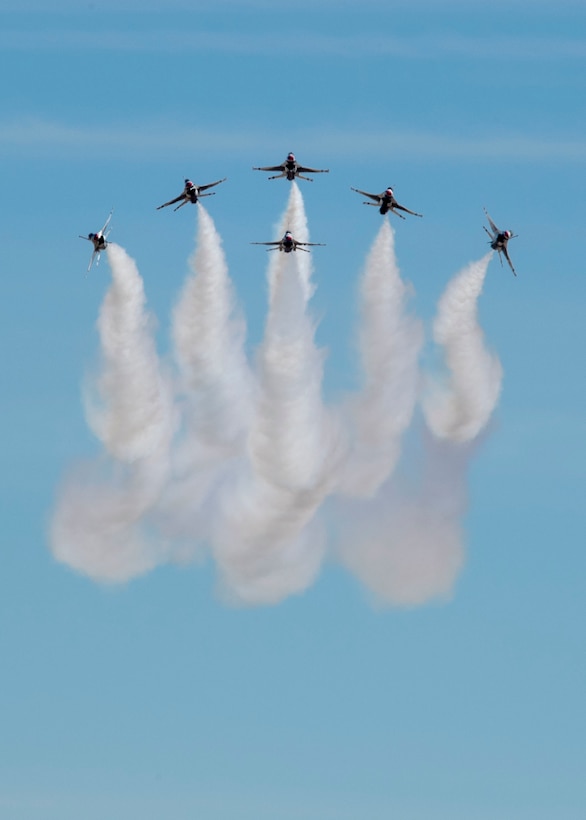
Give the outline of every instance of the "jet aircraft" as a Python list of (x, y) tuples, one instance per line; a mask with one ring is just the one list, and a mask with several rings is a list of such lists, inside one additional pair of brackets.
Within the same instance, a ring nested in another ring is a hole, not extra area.
[(502, 267), (502, 259), (501, 254), (504, 255), (514, 275), (517, 275), (514, 267), (508, 253), (507, 246), (509, 239), (517, 237), (509, 230), (502, 231), (495, 225), (485, 208), (484, 210), (490, 226), (490, 230), (484, 226), (483, 227), (490, 239), (491, 248), (499, 253), (499, 257)]
[(88, 274), (91, 269), (95, 260), (98, 266), (101, 252), (108, 246), (107, 237), (112, 229), (106, 230), (109, 224), (112, 216), (113, 211), (112, 209), (102, 229), (96, 233), (90, 233), (86, 236), (79, 235), (79, 238), (82, 238), (92, 242), (94, 247), (87, 270)]
[(280, 172), (267, 179), (286, 178), (292, 182), (296, 177), (309, 181), (314, 181), (309, 177), (305, 176), (306, 173), (328, 173), (330, 169), (315, 169), (303, 166), (297, 162), (294, 154), (290, 152), (284, 162), (280, 165), (264, 167), (253, 167), (253, 170), (259, 170), (269, 172)]
[(185, 186), (183, 192), (177, 197), (157, 207), (157, 210), (179, 202), (181, 203), (173, 210), (175, 211), (189, 202), (196, 204), (199, 197), (212, 195), (216, 192), (204, 193), (200, 193), (227, 180), (225, 178), (215, 182), (199, 186), (195, 185), (191, 180), (185, 178)]
[(422, 217), (422, 215), (406, 208), (398, 203), (394, 196), (392, 187), (388, 187), (385, 191), (380, 194), (372, 194), (353, 187), (350, 189), (373, 200), (373, 202), (364, 202), (363, 204), (379, 207), (379, 211), (381, 215), (385, 215), (389, 210), (404, 220), (406, 218), (395, 209), (403, 211), (418, 217)]
[(295, 240), (291, 232), (287, 230), (281, 240), (269, 242), (253, 242), (250, 244), (274, 246), (267, 249), (267, 251), (272, 251), (277, 250), (287, 253), (294, 252), (298, 250), (309, 252), (305, 246), (324, 246), (323, 243), (302, 242)]

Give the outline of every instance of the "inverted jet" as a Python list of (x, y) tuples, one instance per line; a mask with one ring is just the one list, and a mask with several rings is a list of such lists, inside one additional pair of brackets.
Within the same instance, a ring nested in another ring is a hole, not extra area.
[(330, 169), (316, 169), (303, 166), (298, 163), (293, 153), (289, 153), (283, 163), (275, 166), (261, 167), (253, 167), (253, 170), (259, 170), (269, 172), (279, 172), (267, 179), (286, 178), (292, 182), (296, 177), (302, 179), (309, 181), (314, 180), (304, 175), (308, 173), (314, 174), (317, 173), (328, 173)]
[(227, 180), (225, 178), (208, 184), (197, 186), (189, 179), (185, 179), (185, 186), (183, 192), (177, 197), (157, 207), (158, 210), (174, 204), (180, 202), (173, 210), (175, 211), (182, 207), (189, 202), (195, 205), (200, 197), (214, 195), (216, 192), (202, 193), (202, 192)]
[(290, 231), (286, 231), (284, 235), (280, 240), (269, 242), (253, 242), (250, 244), (273, 246), (266, 249), (267, 251), (278, 250), (278, 251), (287, 253), (294, 252), (298, 250), (309, 252), (306, 246), (325, 246), (321, 243), (301, 242), (295, 239)]
[(367, 201), (362, 204), (378, 207), (381, 215), (385, 215), (389, 211), (404, 219), (406, 218), (397, 212), (400, 210), (421, 218), (422, 214), (413, 211), (399, 204), (394, 196), (393, 190), (390, 186), (383, 192), (379, 194), (372, 194), (353, 187), (350, 189), (374, 201)]
[(91, 269), (94, 262), (95, 261), (98, 266), (101, 252), (108, 246), (107, 238), (111, 229), (107, 229), (111, 219), (113, 211), (111, 211), (102, 229), (95, 233), (90, 233), (86, 236), (79, 235), (79, 238), (87, 240), (93, 243), (93, 250), (87, 270), (88, 274)]
[(507, 246), (509, 240), (518, 236), (507, 230), (501, 231), (492, 220), (485, 208), (484, 210), (490, 226), (490, 231), (485, 225), (483, 227), (490, 239), (491, 248), (499, 253), (499, 257), (502, 267), (502, 259), (501, 254), (504, 255), (514, 275), (517, 275), (514, 267), (508, 253)]

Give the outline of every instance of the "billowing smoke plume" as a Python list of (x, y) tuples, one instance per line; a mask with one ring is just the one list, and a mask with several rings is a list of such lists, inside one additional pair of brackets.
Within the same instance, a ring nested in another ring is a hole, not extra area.
[(246, 329), (244, 320), (237, 307), (220, 238), (210, 217), (202, 206), (198, 205), (198, 224), (197, 249), (190, 261), (191, 273), (186, 282), (174, 312), (173, 335), (177, 360), (179, 365), (182, 391), (189, 399), (189, 426), (195, 430), (204, 447), (233, 450), (248, 428), (252, 411), (252, 378), (243, 349)]
[[(306, 587), (315, 577), (323, 556), (323, 540), (313, 520), (327, 493), (331, 490), (344, 445), (336, 418), (322, 403), (323, 354), (315, 347), (313, 323), (307, 313), (307, 299), (310, 292), (308, 254), (296, 252), (278, 255), (278, 260), (270, 266), (271, 298), (264, 339), (258, 355), (258, 400), (248, 439), (247, 459), (221, 499), (222, 513), (216, 532), (216, 556), (226, 585), (241, 599), (272, 602)], [(294, 214), (302, 205), (298, 188), (294, 185), (288, 211)]]
[(434, 339), (442, 347), (449, 373), (447, 382), (433, 385), (423, 405), (427, 423), (434, 434), (440, 438), (461, 442), (469, 441), (475, 438), (486, 425), (497, 403), (501, 388), (502, 370), (499, 360), (485, 348), (482, 329), (478, 326), (477, 301), (482, 289), (491, 253), (482, 259), (467, 266), (452, 281), (441, 298), (437, 317), (434, 323)]
[[(287, 207), (276, 229), (279, 237), (283, 236), (286, 231), (290, 231), (299, 242), (309, 242), (309, 231), (302, 196), (297, 184), (293, 183)], [(295, 252), (297, 275), (302, 288), (305, 302), (309, 301), (314, 291), (314, 287), (310, 281), (312, 272), (311, 254), (303, 252)], [(269, 252), (270, 257), (268, 271), (269, 293), (269, 303), (272, 303), (277, 283), (283, 272), (288, 257), (278, 252)]]
[(86, 414), (89, 425), (112, 457), (124, 463), (132, 463), (150, 456), (169, 438), (172, 401), (168, 388), (163, 379), (153, 339), (154, 320), (146, 311), (146, 300), (143, 283), (134, 262), (123, 249), (111, 243), (106, 249), (112, 272), (112, 284), (104, 300), (98, 322), (102, 358), (100, 373), (86, 394)]
[(244, 319), (237, 305), (220, 238), (208, 213), (198, 202), (198, 228), (195, 252), (190, 260), (190, 271), (174, 311), (172, 332), (178, 371), (177, 389), (181, 416), (181, 429), (174, 443), (172, 459), (172, 477), (160, 503), (159, 518), (166, 535), (174, 546), (174, 554), (186, 560), (209, 539), (216, 490), (246, 451), (246, 440), (252, 419), (255, 399), (255, 382), (244, 352), (246, 329)]
[(347, 504), (339, 511), (340, 533), (337, 543), (341, 560), (371, 591), (379, 602), (413, 607), (433, 598), (446, 598), (450, 593), (464, 559), (462, 517), (466, 508), (465, 473), (470, 453), (467, 449), (453, 447), (433, 439), (424, 431), (410, 466), (415, 476), (389, 479), (381, 488), (376, 498)]
[(359, 346), (364, 376), (364, 387), (361, 393), (349, 402), (348, 409), (353, 432), (353, 447), (340, 478), (339, 491), (351, 495), (372, 496), (394, 469), (400, 454), (402, 436), (410, 424), (417, 398), (419, 380), (418, 361), (423, 341), (422, 324), (407, 313), (407, 298), (410, 290), (401, 280), (394, 250), (394, 236), (389, 222), (385, 219), (368, 256), (360, 284), (361, 316), (359, 335)]
[[(433, 334), (444, 355), (448, 379), (426, 393), (423, 409), (429, 432), (415, 413), (421, 379), (419, 360), (423, 339), (421, 323), (408, 312), (409, 287), (403, 282), (395, 259), (393, 229), (385, 219), (368, 256), (360, 282), (361, 313), (358, 336), (363, 382), (360, 392), (336, 407), (326, 405), (322, 392), (324, 353), (317, 348), (309, 303), (314, 289), (310, 253), (268, 253), (269, 307), (263, 341), (251, 366), (244, 353), (245, 326), (234, 295), (219, 235), (206, 211), (198, 204), (198, 231), (189, 274), (174, 311), (172, 328), (176, 363), (173, 400), (155, 350), (140, 277), (125, 253), (114, 245), (107, 250), (114, 280), (100, 313), (101, 368), (86, 404), (89, 424), (104, 446), (104, 455), (65, 482), (52, 523), (52, 550), (58, 559), (99, 580), (123, 581), (164, 561), (188, 561), (205, 549), (215, 558), (224, 598), (247, 603), (274, 603), (307, 587), (315, 579), (328, 549), (383, 602), (409, 606), (449, 593), (464, 558), (461, 522), (466, 500), (466, 467), (480, 431), (485, 428), (499, 396), (501, 372), (498, 361), (486, 351), (475, 312), (489, 258), (469, 266), (451, 282), (441, 300)], [(309, 233), (301, 193), (295, 182), (278, 230), (290, 230), (298, 241), (308, 241)]]
[(62, 490), (52, 524), (52, 543), (55, 556), (80, 571), (100, 580), (123, 581), (152, 568), (162, 559), (159, 541), (145, 528), (145, 518), (157, 501), (168, 478), (168, 454), (174, 426), (174, 413), (170, 385), (162, 374), (153, 338), (154, 321), (147, 312), (143, 283), (134, 263), (120, 247), (110, 243), (107, 249), (112, 275), (112, 284), (105, 297), (98, 321), (101, 350), (101, 358), (98, 375), (91, 379), (86, 391), (86, 414), (88, 422), (111, 458), (78, 467), (68, 478)]
[(491, 254), (469, 265), (452, 280), (441, 298), (434, 326), (434, 339), (442, 350), (447, 370), (446, 380), (428, 391), (423, 404), (425, 420), (431, 433), (418, 426), (415, 431), (418, 435), (411, 447), (408, 475), (394, 476), (383, 485), (375, 498), (364, 503), (348, 503), (339, 511), (340, 533), (337, 543), (341, 561), (367, 585), (380, 601), (403, 605), (416, 605), (435, 597), (446, 597), (451, 591), (464, 559), (462, 521), (466, 506), (466, 475), (468, 463), (475, 448), (474, 441), (486, 426), (495, 407), (500, 392), (502, 372), (499, 360), (486, 350), (477, 315), (477, 304)]

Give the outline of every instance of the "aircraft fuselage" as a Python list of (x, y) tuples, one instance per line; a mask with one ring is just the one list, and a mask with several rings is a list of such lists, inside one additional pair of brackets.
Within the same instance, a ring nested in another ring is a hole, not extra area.
[(286, 160), (284, 164), (284, 169), (286, 176), (287, 180), (292, 181), (295, 179), (297, 170), (297, 164), (295, 160)]
[(104, 250), (106, 246), (106, 241), (104, 236), (93, 233), (88, 234), (88, 238), (93, 244), (96, 251)]
[(508, 241), (510, 237), (504, 232), (499, 232), (491, 244), (491, 249), (499, 251), (505, 249), (507, 246)]
[(382, 195), (380, 203), (380, 207), (379, 211), (381, 215), (385, 215), (392, 207), (394, 203), (394, 197), (386, 193)]

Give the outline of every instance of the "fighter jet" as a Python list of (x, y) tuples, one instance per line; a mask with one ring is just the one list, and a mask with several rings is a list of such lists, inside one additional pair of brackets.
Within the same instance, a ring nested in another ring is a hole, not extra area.
[(177, 197), (157, 207), (157, 210), (179, 202), (181, 203), (173, 210), (175, 211), (189, 202), (196, 204), (199, 197), (212, 195), (216, 192), (204, 193), (200, 193), (227, 180), (227, 178), (225, 178), (206, 185), (196, 186), (190, 179), (185, 179), (185, 184), (184, 191)]
[(309, 181), (314, 181), (309, 177), (305, 176), (306, 173), (328, 173), (330, 169), (314, 169), (300, 165), (296, 160), (295, 155), (291, 152), (282, 164), (274, 166), (262, 167), (253, 167), (253, 170), (259, 170), (269, 172), (275, 171), (279, 173), (267, 179), (286, 178), (292, 182), (296, 177)]
[(107, 239), (111, 229), (106, 231), (111, 219), (113, 211), (112, 209), (102, 229), (96, 233), (90, 233), (86, 236), (79, 235), (79, 238), (85, 239), (92, 242), (94, 247), (87, 270), (88, 274), (95, 260), (97, 265), (99, 264), (100, 254), (105, 249), (108, 244)]
[(291, 232), (287, 230), (281, 240), (269, 242), (253, 242), (249, 244), (274, 246), (267, 249), (267, 251), (272, 251), (276, 250), (287, 253), (294, 252), (298, 250), (309, 252), (305, 246), (324, 246), (323, 243), (318, 243), (302, 242), (295, 240)]
[(491, 248), (499, 253), (499, 257), (502, 267), (502, 259), (501, 254), (504, 255), (514, 275), (517, 275), (508, 253), (507, 246), (509, 239), (517, 237), (509, 230), (502, 231), (495, 225), (485, 208), (484, 210), (490, 226), (490, 230), (484, 226), (483, 227), (490, 239)]
[(394, 196), (392, 187), (388, 187), (385, 191), (380, 194), (373, 194), (354, 188), (350, 189), (373, 200), (373, 202), (364, 202), (363, 204), (379, 207), (379, 211), (381, 215), (385, 215), (389, 210), (404, 220), (405, 217), (398, 213), (397, 209), (408, 213), (418, 217), (422, 217), (422, 215), (406, 208), (398, 203)]

